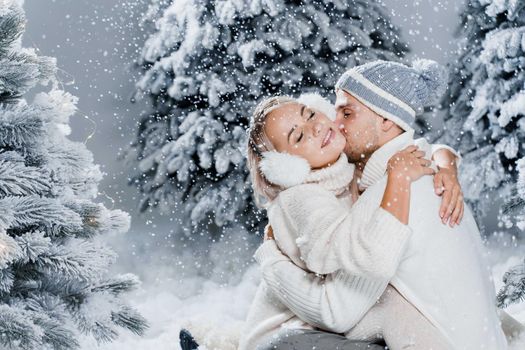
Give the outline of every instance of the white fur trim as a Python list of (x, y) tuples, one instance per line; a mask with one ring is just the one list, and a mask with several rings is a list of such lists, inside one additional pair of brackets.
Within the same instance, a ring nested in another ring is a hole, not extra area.
[(286, 153), (284, 153), (273, 151), (263, 152), (263, 157), (259, 165), (261, 171), (269, 182), (282, 187), (287, 188), (303, 183), (305, 181), (311, 170), (309, 163), (304, 158)]
[(414, 109), (407, 104), (401, 100), (372, 83), (367, 79), (359, 73), (351, 70), (348, 74), (357, 81), (362, 84), (367, 88), (375, 93), (380, 96), (402, 108), (407, 112), (413, 117), (415, 117), (416, 113)]
[(297, 99), (298, 102), (308, 106), (309, 107), (317, 110), (321, 112), (327, 116), (327, 117), (333, 121), (336, 119), (336, 113), (335, 106), (326, 98), (317, 93), (305, 93), (300, 95)]
[(187, 320), (183, 323), (183, 328), (188, 330), (199, 345), (199, 349), (216, 350), (236, 350), (239, 344), (239, 340), (241, 336), (241, 331), (244, 325), (244, 322), (240, 321), (229, 324), (221, 324), (217, 322), (210, 321), (208, 318), (203, 317), (200, 317)]

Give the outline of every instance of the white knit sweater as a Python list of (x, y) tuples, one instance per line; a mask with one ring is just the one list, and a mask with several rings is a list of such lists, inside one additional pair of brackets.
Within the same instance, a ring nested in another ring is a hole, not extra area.
[[(392, 283), (399, 290), (434, 323), (457, 349), (503, 349), (507, 347), (494, 306), (494, 290), (486, 263), (483, 258), (484, 254), (476, 224), (467, 207), (463, 223), (453, 229), (441, 224), (437, 214), (441, 199), (433, 194), (431, 178), (425, 178), (413, 185), (409, 226), (413, 228), (414, 232), (408, 244), (407, 250)], [(355, 321), (352, 317), (346, 318), (347, 311), (355, 307), (352, 284), (347, 282), (349, 275), (341, 271), (324, 276), (316, 276), (302, 271), (279, 251), (274, 242), (268, 240), (257, 250), (255, 257), (262, 267), (264, 279), (283, 303), (299, 317), (310, 323), (335, 332), (344, 332), (350, 330)], [(405, 133), (376, 152), (367, 164), (360, 183), (363, 188), (369, 188), (356, 204), (355, 208), (363, 205), (378, 204), (384, 190), (386, 162), (396, 151), (414, 142), (410, 133)], [(337, 251), (339, 242), (333, 240), (321, 247), (329, 255), (332, 247)], [(419, 139), (415, 144), (424, 145)], [(353, 338), (350, 331), (347, 336)]]
[(312, 325), (324, 328), (323, 323), (331, 317), (330, 307), (348, 306), (341, 332), (356, 324), (382, 294), (388, 282), (394, 273), (404, 250), (411, 230), (392, 215), (377, 205), (361, 206), (359, 210), (351, 210), (351, 199), (348, 185), (353, 177), (353, 165), (349, 164), (344, 154), (334, 165), (311, 173), (306, 184), (298, 185), (281, 192), (268, 209), (269, 221), (273, 229), (275, 239), (281, 250), (298, 266), (322, 274), (335, 272), (327, 262), (326, 256), (308, 254), (317, 238), (319, 232), (328, 233), (341, 244), (337, 252), (337, 261), (344, 262), (346, 273), (334, 273), (334, 278), (348, 286), (344, 295), (332, 295), (330, 302), (337, 300), (342, 304), (324, 305), (319, 310), (319, 304), (311, 306), (312, 314), (307, 323), (298, 318), (287, 305), (273, 295), (263, 281), (260, 286), (249, 312), (245, 329), (241, 338), (239, 350), (253, 350), (282, 327), (303, 328), (312, 328)]

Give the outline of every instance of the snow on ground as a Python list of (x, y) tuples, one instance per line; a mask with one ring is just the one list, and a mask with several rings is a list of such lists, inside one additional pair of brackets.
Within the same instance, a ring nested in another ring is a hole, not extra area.
[[(135, 272), (141, 275), (142, 287), (130, 295), (129, 301), (149, 320), (151, 327), (144, 336), (140, 337), (123, 330), (119, 339), (112, 343), (99, 345), (91, 338), (83, 339), (82, 349), (119, 350), (127, 349), (142, 350), (180, 350), (179, 341), (179, 332), (182, 327), (188, 327), (195, 333), (209, 333), (208, 336), (215, 338), (224, 334), (230, 336), (223, 339), (224, 346), (216, 350), (237, 350), (231, 346), (232, 338), (238, 338), (238, 333), (257, 288), (260, 277), (259, 270), (252, 258), (253, 252), (261, 238), (238, 231), (233, 233), (225, 240), (211, 244), (206, 238), (193, 242), (193, 249), (181, 243), (179, 250), (164, 253), (153, 249), (146, 254), (152, 257), (170, 254), (174, 256), (161, 259), (149, 258), (141, 261)], [(200, 350), (213, 350), (201, 347)], [(123, 270), (129, 271), (126, 265)]]
[[(183, 284), (173, 283), (160, 283), (147, 289), (143, 288), (133, 296), (132, 301), (134, 305), (151, 323), (151, 328), (143, 338), (125, 332), (119, 340), (101, 347), (99, 349), (110, 350), (134, 349), (139, 350), (179, 350), (178, 335), (181, 328), (193, 324), (198, 324), (201, 330), (206, 328), (224, 331), (224, 334), (235, 336), (240, 327), (256, 289), (259, 277), (257, 269), (253, 266), (244, 275), (240, 283), (236, 285), (223, 286), (215, 282), (196, 277), (185, 280)], [(193, 291), (186, 297), (178, 296), (176, 290)], [(92, 342), (86, 341), (84, 349), (93, 349), (96, 345)], [(222, 350), (234, 350), (236, 349), (226, 345)], [(231, 340), (225, 339), (225, 344), (231, 344)]]
[[(214, 243), (210, 245), (210, 252), (205, 259), (185, 250), (177, 258), (177, 264), (156, 264), (154, 268), (145, 266), (152, 279), (145, 278), (141, 289), (131, 295), (131, 302), (151, 323), (151, 327), (143, 338), (126, 332), (115, 342), (98, 347), (94, 341), (86, 339), (83, 344), (83, 349), (120, 350), (124, 349), (149, 350), (180, 350), (178, 335), (181, 327), (189, 327), (198, 333), (208, 333), (209, 339), (224, 334), (223, 345), (219, 350), (236, 350), (231, 345), (231, 337), (236, 338), (257, 287), (260, 276), (258, 268), (250, 258), (260, 237), (247, 242), (245, 233), (239, 233), (223, 243)], [(523, 257), (525, 245), (502, 248), (498, 243), (492, 242), (489, 246), (496, 290), (502, 285), (501, 278), (508, 268), (519, 263)], [(525, 324), (525, 303), (511, 305), (506, 311)], [(511, 350), (525, 349), (525, 337), (511, 346)], [(237, 261), (227, 257), (233, 254), (241, 256)], [(202, 268), (211, 270), (210, 274), (202, 274)], [(231, 248), (243, 246), (239, 251)], [(176, 278), (180, 274), (184, 278)]]

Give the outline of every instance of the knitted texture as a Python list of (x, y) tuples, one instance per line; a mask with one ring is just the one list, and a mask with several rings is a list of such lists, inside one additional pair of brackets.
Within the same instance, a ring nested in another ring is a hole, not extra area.
[[(317, 234), (323, 233), (340, 239), (343, 234), (347, 239), (339, 251), (346, 250), (343, 258), (345, 271), (335, 272), (337, 286), (344, 285), (345, 294), (336, 294), (330, 287), (325, 292), (326, 298), (302, 305), (303, 297), (282, 299), (280, 294), (271, 292), (268, 288), (277, 288), (281, 282), (269, 279), (260, 285), (248, 314), (247, 321), (240, 340), (239, 350), (252, 350), (284, 328), (301, 329), (311, 327), (304, 319), (310, 323), (322, 327), (328, 325), (341, 331), (351, 328), (379, 298), (398, 264), (408, 240), (411, 230), (375, 204), (370, 206), (362, 205), (359, 212), (351, 211), (351, 197), (348, 188), (353, 176), (354, 166), (347, 162), (346, 156), (342, 155), (338, 161), (329, 167), (311, 172), (304, 184), (292, 187), (281, 192), (268, 208), (268, 217), (274, 233), (276, 243), (281, 248), (284, 255), (272, 254), (264, 249), (259, 251), (259, 260), (265, 256), (271, 261), (280, 261), (287, 257), (293, 261), (288, 264), (303, 268), (299, 274), (287, 275), (287, 281), (301, 289), (301, 275), (308, 270), (307, 265), (322, 272), (332, 267), (335, 263), (329, 259), (330, 264), (325, 264), (325, 258), (309, 253), (317, 238)], [(347, 310), (344, 317), (334, 317), (332, 303)], [(297, 309), (292, 306), (297, 303), (302, 304)], [(355, 257), (356, 261), (349, 261), (348, 257)]]
[(336, 89), (341, 89), (352, 95), (381, 116), (393, 121), (405, 130), (410, 130), (418, 113), (422, 112), (424, 107), (430, 106), (436, 103), (445, 91), (447, 79), (446, 69), (434, 61), (423, 59), (413, 61), (412, 68), (401, 63), (378, 60), (354, 67), (343, 74), (336, 84)]

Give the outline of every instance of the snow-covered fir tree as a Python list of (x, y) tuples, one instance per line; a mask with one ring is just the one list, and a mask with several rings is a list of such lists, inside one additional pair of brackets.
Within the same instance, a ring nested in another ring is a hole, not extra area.
[[(111, 210), (94, 201), (102, 174), (84, 143), (69, 140), (69, 119), (75, 112), (77, 99), (69, 93), (56, 88), (56, 63), (54, 58), (38, 56), (34, 50), (20, 46), (25, 24), (25, 17), (19, 1), (2, 1), (0, 5), (0, 331), (0, 348), (5, 349), (78, 349), (80, 337), (91, 336), (102, 342), (114, 340), (122, 327), (141, 335), (147, 326), (145, 319), (122, 299), (123, 294), (138, 285), (138, 279), (130, 274), (108, 276), (108, 269), (117, 256), (99, 237), (112, 232), (126, 232), (129, 226), (129, 214), (119, 210)], [(31, 103), (23, 95), (37, 85), (50, 87), (36, 95)]]
[[(525, 201), (525, 143), (525, 2), (518, 0), (468, 0), (461, 15), (461, 24), (458, 29), (459, 45), (458, 55), (454, 59), (450, 69), (449, 93), (442, 102), (441, 111), (446, 119), (443, 129), (433, 131), (434, 135), (439, 134), (439, 141), (453, 146), (463, 154), (463, 161), (460, 173), (466, 200), (473, 207), (479, 222), (486, 214), (488, 209), (496, 202), (500, 201), (513, 210), (501, 211), (498, 219), (501, 227), (512, 234), (520, 234), (525, 228), (525, 206), (519, 204)], [(525, 296), (524, 265), (511, 270), (505, 277), (506, 285), (498, 297), (500, 306)]]
[(525, 5), (524, 1), (508, 0), (467, 0), (461, 16), (461, 24), (458, 29), (459, 43), (458, 55), (453, 60), (450, 70), (449, 92), (441, 103), (445, 119), (444, 128), (433, 131), (441, 135), (440, 141), (458, 149), (464, 157), (461, 172), (466, 199), (473, 205), (479, 219), (492, 204), (489, 192), (507, 196), (518, 175), (517, 161), (524, 156), (522, 143), (525, 139), (525, 120), (523, 111), (525, 104), (524, 86), (525, 82), (524, 34), (525, 30)]
[(345, 0), (309, 0), (301, 1), (279, 0), (184, 0), (176, 1), (154, 0), (145, 16), (145, 23), (154, 23), (153, 32), (145, 44), (138, 64), (143, 69), (143, 76), (137, 84), (137, 95), (151, 98), (154, 110), (142, 116), (131, 154), (137, 171), (131, 180), (143, 193), (142, 210), (157, 206), (167, 213), (181, 213), (186, 220), (183, 225), (190, 233), (199, 223), (221, 226), (236, 222), (249, 227), (259, 224), (262, 219), (254, 206), (245, 159), (246, 130), (251, 112), (258, 101), (273, 94), (293, 94), (314, 90), (329, 96), (338, 77), (349, 67), (375, 59), (399, 60), (407, 51), (407, 46), (400, 40), (398, 29), (392, 25), (386, 10), (377, 1)]

